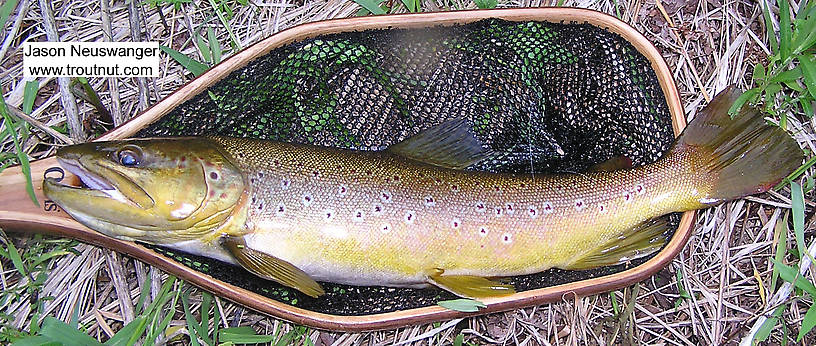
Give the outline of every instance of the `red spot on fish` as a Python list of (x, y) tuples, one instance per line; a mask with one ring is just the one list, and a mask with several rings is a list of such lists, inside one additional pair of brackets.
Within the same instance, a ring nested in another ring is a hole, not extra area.
[(486, 227), (482, 226), (481, 228), (480, 226), (479, 232), (482, 237), (486, 236), (488, 233), (488, 229)]
[(514, 209), (514, 204), (512, 203), (506, 203), (505, 205), (506, 213), (511, 215), (513, 214), (515, 210)]
[(404, 221), (409, 224), (413, 224), (415, 220), (415, 213), (412, 211), (407, 211), (404, 217)]
[(390, 203), (392, 199), (392, 195), (391, 193), (387, 191), (383, 191), (380, 196), (380, 198), (383, 202), (388, 203)]
[(454, 192), (459, 190), (459, 186), (454, 184), (454, 185), (451, 186), (451, 190), (454, 191)]
[(583, 209), (584, 205), (584, 204), (583, 200), (579, 200), (581, 199), (577, 200), (576, 200), (575, 204), (575, 208), (580, 211), (581, 210)]
[(498, 217), (500, 217), (502, 215), (503, 211), (504, 210), (500, 207), (496, 207), (495, 210), (497, 218)]
[(312, 173), (314, 177), (318, 177), (319, 175), (319, 171), (315, 170), (312, 172)]
[(552, 213), (553, 211), (553, 206), (549, 203), (545, 203), (544, 208), (544, 212), (547, 213)]
[(640, 184), (637, 184), (635, 189), (637, 194), (640, 195), (644, 193), (645, 191), (644, 187)]
[(624, 198), (625, 202), (630, 202), (632, 200), (632, 196), (630, 192), (628, 192), (628, 191), (624, 193)]
[(394, 181), (398, 181), (400, 180), (400, 176), (395, 175), (393, 178)]
[(438, 184), (441, 184), (442, 182), (443, 181), (439, 178), (435, 178), (435, 182)]
[(281, 162), (279, 160), (275, 159), (276, 160), (273, 160), (274, 165), (278, 167), (280, 167), (281, 166)]
[(227, 194), (224, 192), (222, 192), (219, 197), (222, 198), (222, 199), (227, 197)]
[(486, 211), (486, 207), (484, 203), (482, 202), (477, 202), (475, 206), (476, 208), (477, 213), (483, 213)]
[(602, 214), (603, 213), (606, 211), (605, 205), (603, 204), (599, 204), (599, 210)]
[(538, 214), (537, 208), (533, 206), (530, 206), (528, 209), (528, 214), (529, 214), (531, 218), (536, 218)]

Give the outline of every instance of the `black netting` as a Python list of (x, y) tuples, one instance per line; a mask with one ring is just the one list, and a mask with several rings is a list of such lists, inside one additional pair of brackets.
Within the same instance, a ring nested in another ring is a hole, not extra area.
[[(377, 30), (327, 35), (277, 48), (232, 74), (138, 133), (138, 137), (194, 135), (220, 135), (248, 137), (368, 150), (381, 149), (433, 125), (461, 116), (470, 120), (478, 137), (496, 153), (493, 157), (469, 169), (511, 172), (556, 172), (581, 171), (594, 164), (619, 155), (630, 157), (636, 165), (656, 161), (673, 141), (670, 113), (656, 76), (648, 60), (620, 36), (588, 24), (563, 24), (540, 22), (510, 22), (493, 19), (460, 26), (401, 30)], [(170, 253), (174, 257), (221, 280), (306, 309), (333, 314), (371, 314), (435, 304), (439, 300), (455, 298), (442, 290), (346, 286), (323, 283), (328, 294), (315, 300), (292, 290), (204, 258)], [(507, 279), (522, 291), (618, 272), (626, 265), (583, 272), (567, 272), (560, 270)], [(680, 218), (672, 216), (675, 226)]]

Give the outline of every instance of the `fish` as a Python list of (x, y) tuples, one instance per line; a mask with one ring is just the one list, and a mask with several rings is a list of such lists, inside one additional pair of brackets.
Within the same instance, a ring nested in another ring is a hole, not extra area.
[(514, 286), (501, 282), (502, 277), (530, 274), (553, 268), (580, 270), (623, 263), (658, 252), (667, 242), (665, 214), (705, 208), (742, 197), (767, 191), (802, 164), (804, 152), (784, 129), (768, 124), (756, 109), (745, 106), (732, 121), (727, 111), (741, 93), (733, 87), (718, 95), (691, 121), (661, 160), (637, 167), (621, 168), (621, 157), (586, 173), (542, 175), (482, 172), (465, 169), (491, 156), (463, 119), (455, 119), (439, 124), (380, 151), (362, 151), (243, 138), (213, 137), (152, 138), (78, 144), (57, 150), (59, 164), (82, 179), (82, 186), (71, 186), (49, 178), (43, 185), (45, 195), (83, 225), (114, 238), (164, 246), (238, 265), (256, 275), (296, 289), (315, 298), (325, 293), (318, 281), (364, 286), (420, 287), (435, 286), (460, 296), (476, 299), (514, 294)]

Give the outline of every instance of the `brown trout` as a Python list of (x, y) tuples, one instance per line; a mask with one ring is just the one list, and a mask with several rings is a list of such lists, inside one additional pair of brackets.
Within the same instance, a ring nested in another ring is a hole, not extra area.
[(717, 96), (689, 125), (662, 160), (636, 168), (559, 175), (497, 174), (462, 170), (488, 155), (463, 120), (448, 121), (382, 151), (369, 152), (247, 139), (216, 137), (130, 140), (111, 142), (95, 142), (62, 148), (56, 155), (63, 166), (80, 177), (85, 187), (66, 186), (49, 179), (44, 184), (44, 193), (82, 224), (112, 237), (162, 245), (240, 265), (253, 273), (318, 297), (323, 291), (317, 281), (362, 285), (421, 287), (431, 284), (468, 298), (511, 294), (514, 288), (489, 278), (529, 274), (550, 268), (583, 269), (615, 264), (653, 253), (663, 247), (666, 224), (655, 219), (664, 214), (703, 208), (736, 198), (766, 191), (801, 164), (803, 157), (800, 147), (782, 128), (767, 125), (758, 111), (746, 108), (732, 121), (726, 111), (740, 93), (732, 89)]

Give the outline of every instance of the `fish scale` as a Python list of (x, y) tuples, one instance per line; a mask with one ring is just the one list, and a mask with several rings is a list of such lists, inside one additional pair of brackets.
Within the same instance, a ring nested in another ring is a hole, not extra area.
[[(251, 201), (249, 216), (257, 235), (249, 235), (248, 246), (267, 253), (273, 253), (320, 280), (353, 284), (424, 284), (429, 270), (439, 268), (450, 274), (485, 276), (508, 276), (532, 273), (553, 267), (564, 267), (585, 248), (584, 238), (600, 245), (649, 218), (667, 213), (679, 203), (689, 204), (688, 210), (698, 205), (691, 194), (675, 193), (692, 189), (691, 180), (683, 175), (685, 167), (673, 160), (619, 173), (593, 173), (582, 175), (545, 176), (496, 174), (447, 169), (410, 160), (385, 152), (360, 152), (245, 139), (217, 138), (218, 142), (234, 157), (237, 167), (249, 177)], [(506, 207), (508, 203), (521, 208), (510, 215)], [(302, 201), (307, 195), (314, 200), (307, 205)], [(427, 196), (433, 197), (433, 206), (426, 202)], [(378, 205), (383, 212), (373, 212)]]

